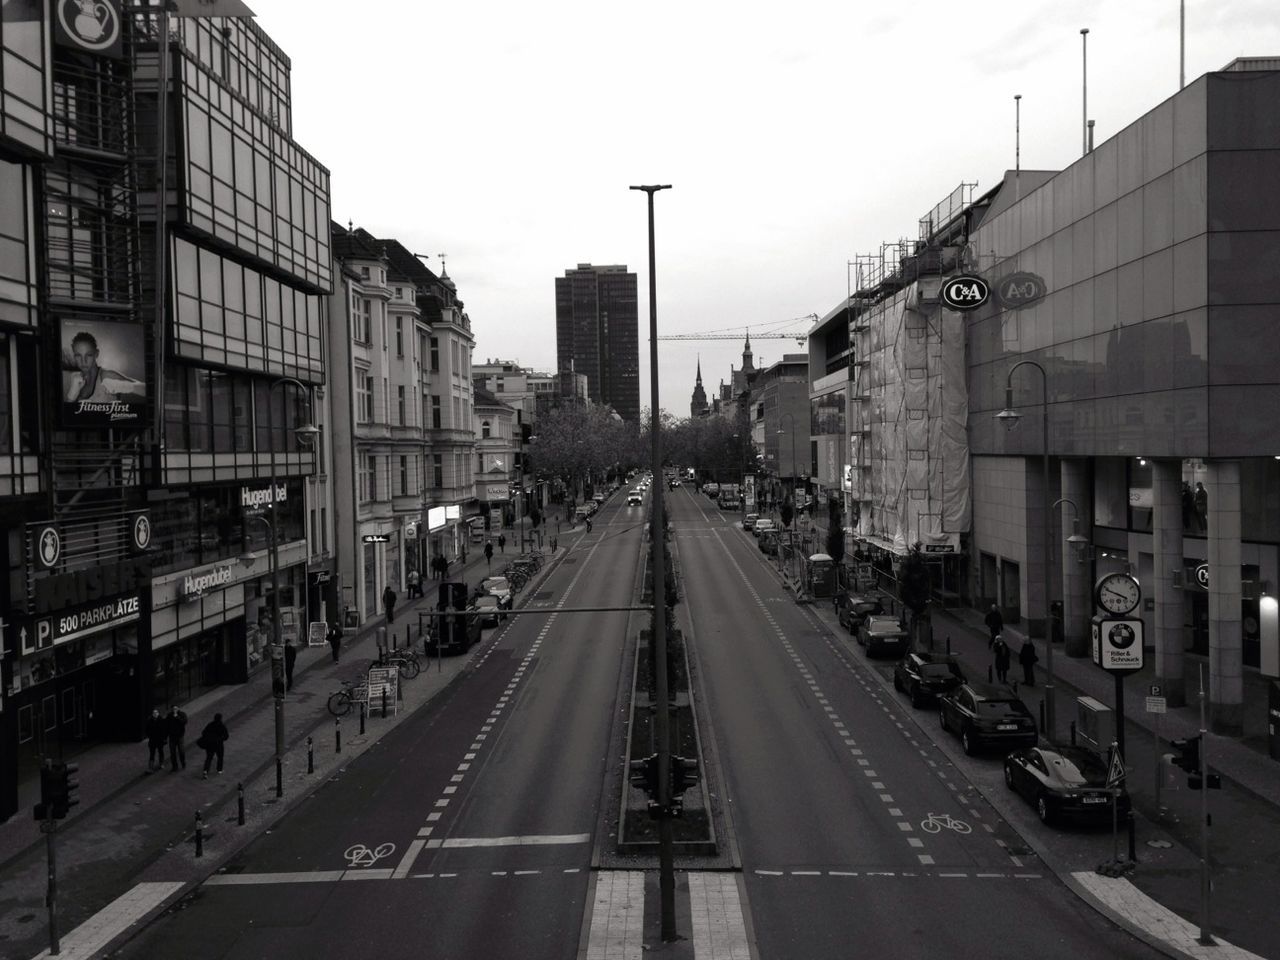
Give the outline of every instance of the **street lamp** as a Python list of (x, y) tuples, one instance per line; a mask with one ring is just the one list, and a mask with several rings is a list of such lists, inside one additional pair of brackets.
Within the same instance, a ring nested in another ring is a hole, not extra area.
[(1043, 417), (1042, 422), (1043, 525), (1042, 556), (1044, 585), (1043, 592), (1043, 613), (1046, 655), (1045, 661), (1046, 681), (1044, 700), (1045, 708), (1045, 725), (1049, 743), (1055, 742), (1055, 677), (1053, 663), (1053, 640), (1050, 625), (1050, 589), (1052, 511), (1049, 469), (1047, 379), (1046, 369), (1034, 360), (1020, 360), (1010, 368), (1007, 375), (1005, 406), (996, 416), (1010, 430), (1016, 427), (1021, 415), (1013, 406), (1013, 374), (1024, 365), (1035, 367), (1041, 375)]
[[(270, 557), (272, 588), (272, 641), (271, 650), (274, 709), (276, 775), (276, 795), (279, 799), (283, 794), (283, 780), (282, 769), (284, 749), (284, 688), (282, 630), (281, 630), (278, 544), (279, 538), (277, 505), (279, 501), (277, 486), (275, 437), (275, 424), (268, 430), (270, 442), (270, 484), (268, 504), (275, 522), (255, 514), (244, 514), (246, 518), (259, 520), (266, 525), (271, 534)], [(269, 387), (269, 397), (273, 396), (276, 387), (285, 384), (294, 385), (311, 401), (307, 386), (293, 377), (279, 377)], [(309, 422), (293, 430), (300, 441), (310, 443), (321, 431), (313, 423)], [(240, 559), (247, 566), (252, 566), (253, 558), (247, 551)]]
[[(791, 427), (790, 431), (791, 443), (791, 461), (790, 465), (792, 520), (792, 524), (788, 531), (789, 535), (794, 564), (798, 567), (798, 562), (795, 558), (795, 526), (798, 522), (798, 506), (796, 494), (797, 466), (795, 444), (794, 416), (789, 411), (781, 414), (780, 419), (790, 421)], [(788, 432), (779, 427), (776, 433), (780, 435)]]
[(746, 510), (745, 483), (746, 459), (746, 441), (742, 434), (734, 433), (732, 437), (739, 441), (740, 453), (740, 488), (739, 492), (740, 508), (740, 513), (745, 517)]

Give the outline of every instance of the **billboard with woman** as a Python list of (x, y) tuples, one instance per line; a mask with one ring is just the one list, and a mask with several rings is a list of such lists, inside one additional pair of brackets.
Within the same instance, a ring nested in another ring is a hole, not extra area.
[(147, 405), (144, 331), (142, 325), (75, 318), (62, 318), (60, 324), (63, 423), (67, 426), (91, 426), (119, 423), (144, 424)]

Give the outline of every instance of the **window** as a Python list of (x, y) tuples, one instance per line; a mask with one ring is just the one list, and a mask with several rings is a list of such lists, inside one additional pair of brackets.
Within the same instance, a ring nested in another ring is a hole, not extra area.
[(397, 316), (395, 319), (395, 329), (396, 351), (397, 357), (404, 358), (403, 325), (403, 317)]
[(357, 408), (357, 422), (362, 423), (372, 422), (373, 416), (373, 403), (372, 399), (373, 381), (372, 377), (362, 375), (358, 370), (356, 378)]
[(359, 268), (362, 279), (367, 280), (370, 278), (370, 271), (367, 266), (363, 266)]
[(377, 477), (377, 469), (378, 465), (376, 456), (368, 455), (368, 492), (370, 500), (378, 500)]
[(357, 477), (357, 500), (361, 503), (367, 502), (370, 498), (369, 494), (370, 488), (370, 456), (366, 453), (359, 453), (359, 467)]
[(367, 298), (359, 297), (354, 297), (352, 303), (352, 322), (353, 326), (352, 335), (356, 342), (367, 344), (371, 343), (370, 314), (370, 302)]
[(431, 423), (433, 429), (442, 429), (442, 415), (441, 398), (437, 395), (431, 395)]
[(385, 352), (388, 346), (388, 334), (386, 304), (380, 300), (378, 304), (379, 313), (382, 350)]
[(328, 554), (327, 531), (328, 526), (327, 517), (327, 507), (322, 506), (320, 511), (321, 523), (321, 552)]
[(500, 377), (496, 382), (496, 392), (504, 392), (504, 382)]
[(395, 287), (395, 296), (398, 300), (403, 298), (403, 287)]
[(482, 428), (481, 433), (482, 439), (487, 439), (491, 437), (491, 425), (489, 420), (482, 421)]
[(439, 359), (439, 342), (438, 338), (434, 336), (430, 338), (430, 369), (434, 372), (438, 372), (440, 368)]
[(483, 474), (484, 470), (483, 463), (483, 454), (477, 454), (477, 458), (476, 469), (477, 474)]
[(390, 391), (388, 378), (383, 377), (384, 410), (385, 422), (389, 423), (391, 414)]
[(397, 387), (398, 405), (398, 425), (402, 426), (406, 425), (406, 388), (402, 385)]
[(443, 472), (443, 456), (440, 454), (432, 454), (433, 476), (433, 486), (438, 489), (444, 487)]
[(400, 496), (406, 496), (409, 494), (409, 480), (408, 457), (404, 455), (399, 456), (400, 468)]

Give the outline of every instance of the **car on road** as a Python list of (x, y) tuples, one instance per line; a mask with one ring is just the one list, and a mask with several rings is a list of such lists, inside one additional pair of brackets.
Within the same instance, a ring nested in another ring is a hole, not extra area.
[(677, 478), (673, 478), (668, 481), (668, 489), (673, 490), (681, 486), (681, 481)]
[(592, 498), (593, 502), (599, 505), (603, 504), (605, 498), (604, 494), (600, 493), (596, 493)]
[[(1005, 785), (1031, 803), (1042, 822), (1049, 824), (1060, 821), (1111, 823), (1113, 792), (1106, 787), (1108, 768), (1102, 760), (1086, 748), (1065, 746), (1056, 748), (1034, 747), (1013, 751), (1004, 760)], [(1126, 792), (1116, 798), (1116, 814), (1122, 823), (1129, 815), (1130, 799)]]
[(776, 532), (778, 528), (776, 521), (766, 517), (758, 517), (753, 523), (751, 530), (755, 536), (759, 537), (766, 532)]
[(742, 525), (744, 530), (748, 531), (752, 530), (755, 523), (759, 517), (759, 514), (751, 513), (744, 517)]
[(627, 502), (628, 506), (635, 506), (643, 504), (643, 493), (639, 488), (633, 489), (629, 492)]
[(497, 626), (506, 615), (497, 597), (489, 594), (477, 596), (469, 609), (478, 619), (482, 627)]
[(836, 594), (834, 601), (837, 616), (840, 624), (848, 629), (851, 634), (856, 634), (859, 627), (868, 615), (882, 615), (885, 611), (879, 598), (864, 595), (851, 590), (847, 590)]
[(759, 534), (759, 540), (758, 545), (760, 550), (767, 555), (776, 556), (779, 548), (779, 539), (778, 532), (774, 530), (765, 530)]
[(505, 577), (498, 576), (484, 578), (480, 583), (478, 588), (480, 596), (489, 595), (495, 597), (501, 609), (511, 609), (513, 602), (513, 595), (510, 583)]
[(892, 655), (901, 656), (906, 653), (909, 645), (909, 636), (895, 616), (867, 615), (858, 628), (856, 635), (857, 642), (866, 648), (868, 656), (874, 656), (885, 653)]
[(938, 698), (940, 723), (942, 728), (958, 734), (966, 754), (972, 755), (989, 746), (1013, 749), (1034, 747), (1038, 740), (1035, 719), (1022, 701), (1007, 686), (970, 680)]
[[(452, 624), (444, 624), (441, 617), (432, 617), (428, 635), (425, 645), (425, 652), (430, 656), (447, 653), (464, 653), (481, 639), (482, 629), (479, 618), (474, 611), (469, 610), (465, 613), (451, 614), (451, 618), (457, 617)], [(443, 630), (445, 638), (444, 643), (438, 643)]]
[(893, 683), (896, 690), (907, 693), (913, 707), (921, 707), (952, 690), (964, 682), (965, 678), (959, 665), (952, 657), (924, 652), (910, 652), (894, 666)]
[(717, 498), (720, 491), (720, 485), (716, 482), (710, 482), (703, 485), (703, 493), (713, 499)]

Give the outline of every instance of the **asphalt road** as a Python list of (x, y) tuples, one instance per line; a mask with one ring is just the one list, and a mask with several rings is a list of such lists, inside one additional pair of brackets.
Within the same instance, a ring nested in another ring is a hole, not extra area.
[(843, 958), (851, 955), (947, 958), (960, 956), (1153, 958), (1161, 955), (1095, 915), (1032, 857), (1015, 857), (1017, 837), (904, 712), (907, 708), (884, 693), (844, 637), (835, 637), (785, 592), (752, 538), (737, 528), (737, 514), (722, 514), (710, 500), (683, 487), (668, 498), (696, 652), (711, 715), (743, 868), (749, 920), (761, 957)]
[[(122, 958), (220, 958), (389, 956), (569, 958), (575, 956), (584, 915), (592, 850), (628, 613), (513, 617), (497, 628), (497, 639), (448, 690), (307, 799), (269, 834), (258, 839), (231, 863), (220, 883), (203, 885), (113, 955)], [(586, 605), (626, 605), (632, 601), (643, 511), (616, 498), (598, 514), (591, 535), (559, 538), (571, 551), (525, 601), (540, 609)], [(369, 878), (351, 883), (352, 871)]]

